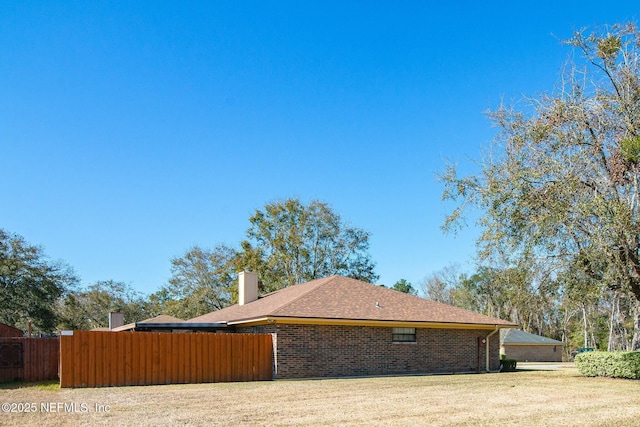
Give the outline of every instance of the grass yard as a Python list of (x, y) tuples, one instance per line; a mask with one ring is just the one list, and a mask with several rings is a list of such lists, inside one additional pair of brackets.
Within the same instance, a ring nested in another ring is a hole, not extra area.
[[(422, 376), (210, 384), (82, 389), (60, 389), (54, 385), (16, 387), (5, 385), (0, 387), (0, 403), (13, 403), (38, 407), (34, 413), (0, 412), (0, 425), (31, 425), (40, 426), (95, 425), (141, 426), (146, 425), (288, 425), (303, 426), (326, 425), (379, 425), (392, 426), (421, 425), (462, 425), (485, 426), (507, 425), (600, 426), (637, 426), (640, 421), (640, 381), (580, 377), (575, 368), (564, 367), (556, 371), (521, 371), (512, 373), (469, 375)], [(61, 411), (51, 413), (51, 408)]]

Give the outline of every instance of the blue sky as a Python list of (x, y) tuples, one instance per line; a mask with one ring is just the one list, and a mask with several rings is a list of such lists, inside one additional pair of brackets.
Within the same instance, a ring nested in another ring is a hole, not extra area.
[(469, 173), (495, 132), (484, 112), (506, 102), (552, 90), (571, 49), (559, 42), (580, 28), (633, 20), (639, 16), (637, 2), (546, 1), (506, 2), (344, 2), (259, 1), (17, 2), (0, 2), (0, 228), (22, 235), (28, 242), (41, 245), (52, 259), (62, 259), (72, 266), (85, 285), (108, 279), (123, 281), (144, 294), (154, 292), (170, 278), (170, 258), (183, 254), (192, 245), (236, 244), (244, 237), (250, 215), (270, 201), (291, 197), (328, 202), (349, 223), (372, 233), (370, 251), (382, 283), (390, 285), (402, 277), (416, 284), (433, 272), (455, 263), (471, 271), (477, 230), (468, 227), (456, 236), (444, 235), (439, 228), (447, 211), (440, 199), (442, 189), (435, 176), (449, 158)]

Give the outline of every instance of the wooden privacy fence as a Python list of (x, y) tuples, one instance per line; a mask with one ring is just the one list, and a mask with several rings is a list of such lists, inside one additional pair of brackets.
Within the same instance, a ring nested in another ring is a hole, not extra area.
[(218, 382), (272, 380), (272, 337), (268, 334), (172, 333), (72, 331), (63, 333), (60, 338), (61, 357), (60, 362), (60, 387), (87, 387)]
[(5, 337), (0, 339), (0, 382), (19, 381), (40, 381), (58, 379), (59, 356), (60, 342), (58, 338), (27, 338)]

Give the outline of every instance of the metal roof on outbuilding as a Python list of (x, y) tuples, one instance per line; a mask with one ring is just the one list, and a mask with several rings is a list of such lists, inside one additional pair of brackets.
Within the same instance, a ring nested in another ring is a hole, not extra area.
[(500, 334), (500, 339), (501, 345), (562, 345), (562, 342), (557, 340), (529, 333), (518, 329), (501, 329)]

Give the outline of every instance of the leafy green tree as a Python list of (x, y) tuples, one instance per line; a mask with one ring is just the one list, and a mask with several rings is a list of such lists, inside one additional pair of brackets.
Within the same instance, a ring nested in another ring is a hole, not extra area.
[(172, 259), (172, 275), (167, 285), (150, 297), (157, 310), (161, 309), (163, 313), (186, 319), (191, 318), (223, 308), (237, 301), (237, 289), (238, 253), (233, 249), (224, 245), (219, 245), (212, 250), (195, 246), (188, 250), (183, 256)]
[(84, 290), (71, 292), (66, 295), (58, 302), (59, 324), (59, 329), (68, 329), (83, 330), (101, 327), (108, 327), (108, 313), (113, 312), (123, 313), (125, 322), (129, 323), (143, 320), (151, 316), (147, 301), (142, 294), (138, 293), (125, 283), (110, 280), (96, 282)]
[(247, 232), (248, 239), (243, 243), (244, 256), (253, 259), (254, 269), (259, 272), (266, 291), (274, 290), (323, 277), (338, 274), (373, 283), (378, 277), (374, 271), (375, 265), (368, 254), (369, 244), (369, 233), (361, 229), (345, 225), (339, 215), (326, 203), (315, 201), (305, 205), (297, 199), (288, 199), (267, 204), (263, 210), (257, 210), (249, 220), (251, 225)]
[(584, 272), (594, 279), (596, 286), (619, 287), (636, 300), (633, 348), (640, 349), (640, 114), (640, 34), (633, 23), (613, 26), (591, 34), (577, 33), (567, 42), (579, 52), (577, 59), (564, 72), (561, 86), (556, 93), (540, 96), (520, 110), (504, 105), (490, 114), (500, 131), (478, 175), (459, 178), (453, 166), (442, 177), (445, 184), (444, 199), (457, 201), (458, 205), (444, 225), (449, 228), (459, 222), (465, 206), (475, 205), (486, 213), (479, 221), (484, 230), (481, 240), (481, 256), (485, 258), (495, 253), (512, 260), (534, 257), (544, 258), (561, 269), (568, 269), (579, 260)]
[(412, 295), (417, 295), (418, 291), (414, 288), (412, 284), (405, 279), (400, 279), (395, 283), (391, 289)]
[(367, 252), (369, 245), (369, 234), (361, 229), (346, 226), (338, 215), (325, 203), (315, 201), (306, 206), (296, 199), (286, 200), (267, 204), (263, 210), (257, 210), (249, 220), (251, 225), (247, 232), (247, 239), (241, 241), (239, 250), (221, 244), (212, 250), (194, 246), (182, 256), (172, 259), (172, 275), (167, 285), (149, 297), (149, 305), (154, 312), (161, 312), (186, 319), (220, 309), (237, 302), (237, 272), (246, 270), (258, 272), (260, 290), (262, 294), (307, 281), (336, 274), (344, 275), (371, 282), (379, 277), (374, 273), (374, 265)]
[(43, 252), (41, 248), (28, 244), (21, 236), (8, 233), (0, 228), (0, 322), (5, 323), (26, 330), (29, 319), (37, 330), (44, 332), (52, 332), (57, 322), (55, 307), (56, 300), (69, 289), (76, 285), (77, 280), (69, 267), (62, 263), (49, 261)]

